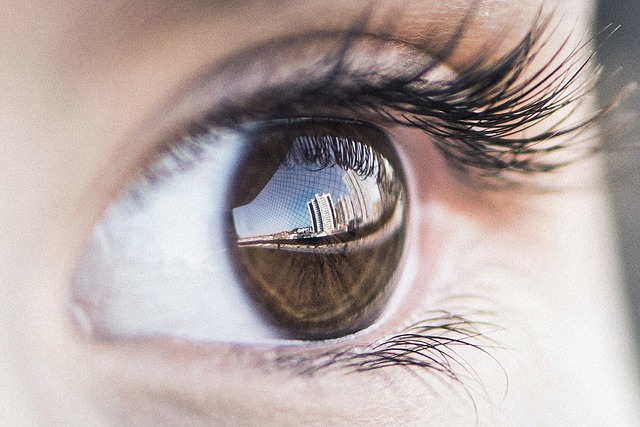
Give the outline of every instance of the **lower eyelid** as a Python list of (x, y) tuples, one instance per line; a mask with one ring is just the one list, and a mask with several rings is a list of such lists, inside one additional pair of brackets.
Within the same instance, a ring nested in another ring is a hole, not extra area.
[[(480, 350), (472, 350), (471, 357), (460, 355), (465, 352), (461, 346), (450, 348), (452, 375), (438, 368), (436, 362), (427, 367), (428, 357), (420, 357), (423, 366), (385, 363), (389, 360), (380, 348), (378, 355), (364, 353), (349, 355), (348, 349), (337, 363), (326, 363), (324, 367), (317, 366), (336, 356), (327, 354), (324, 360), (321, 354), (292, 355), (278, 350), (267, 353), (244, 352), (238, 348), (216, 351), (214, 358), (206, 354), (201, 347), (190, 349), (178, 343), (174, 348), (164, 345), (151, 351), (147, 345), (140, 353), (135, 346), (119, 354), (128, 360), (126, 369), (118, 371), (114, 378), (123, 397), (128, 403), (135, 402), (136, 411), (144, 411), (151, 403), (154, 415), (176, 408), (181, 415), (187, 414), (195, 419), (209, 420), (223, 415), (227, 421), (240, 414), (244, 415), (273, 406), (293, 409), (298, 421), (305, 424), (306, 415), (313, 417), (313, 409), (308, 413), (303, 409), (307, 403), (300, 401), (300, 397), (313, 393), (315, 405), (322, 404), (322, 421), (326, 422), (326, 412), (337, 408), (349, 401), (348, 408), (358, 407), (361, 411), (372, 405), (383, 405), (366, 412), (370, 415), (377, 413), (388, 415), (409, 403), (408, 408), (415, 404), (429, 402), (425, 409), (434, 414), (443, 402), (443, 396), (451, 394), (452, 401), (459, 405), (474, 398), (460, 397), (469, 393), (468, 387), (477, 387), (477, 379), (465, 371), (474, 367), (481, 357), (492, 359)], [(317, 362), (309, 370), (304, 357), (313, 357)], [(421, 349), (426, 355), (447, 349), (434, 347), (430, 350)], [(376, 357), (387, 366), (376, 365)], [(499, 375), (504, 374), (498, 365), (495, 371)], [(394, 351), (390, 342), (386, 347), (390, 352)], [(465, 406), (472, 408), (472, 402), (466, 402)], [(358, 394), (366, 391), (366, 396)]]
[[(417, 373), (425, 369), (427, 373), (434, 373), (453, 380), (462, 380), (461, 372), (473, 369), (471, 362), (460, 357), (460, 347), (466, 347), (477, 350), (481, 354), (490, 355), (485, 347), (495, 347), (496, 343), (486, 336), (484, 331), (496, 329), (495, 326), (487, 322), (476, 322), (468, 318), (444, 311), (424, 314), (424, 319), (395, 334), (385, 337), (365, 346), (340, 348), (330, 351), (323, 351), (319, 353), (280, 351), (266, 363), (303, 375), (317, 375), (326, 370), (334, 370), (346, 374), (353, 372), (363, 373), (376, 370), (398, 367), (407, 368)], [(486, 315), (475, 314), (479, 317), (486, 317)]]

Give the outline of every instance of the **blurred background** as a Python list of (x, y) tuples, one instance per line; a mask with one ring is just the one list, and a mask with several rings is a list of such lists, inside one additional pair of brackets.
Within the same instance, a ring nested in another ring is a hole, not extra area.
[[(616, 153), (608, 158), (609, 168), (609, 180), (616, 207), (616, 214), (618, 237), (622, 252), (629, 302), (636, 330), (638, 359), (640, 365), (640, 148)], [(597, 31), (611, 24), (621, 27), (609, 38), (610, 31), (606, 31), (598, 36), (598, 41), (603, 43), (598, 51), (598, 61), (605, 66), (602, 83), (599, 88), (599, 95), (603, 104), (617, 96), (630, 82), (640, 82), (640, 0), (600, 0), (596, 27)], [(617, 139), (616, 144), (640, 144), (640, 90), (636, 90), (623, 105), (622, 113), (637, 113), (636, 119), (628, 125), (626, 134), (619, 134), (615, 126), (605, 127), (603, 138)]]

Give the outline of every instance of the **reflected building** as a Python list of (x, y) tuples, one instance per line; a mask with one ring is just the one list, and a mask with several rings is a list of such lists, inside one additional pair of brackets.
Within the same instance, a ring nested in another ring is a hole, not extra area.
[[(372, 226), (379, 224), (386, 225), (387, 218), (385, 212), (389, 215), (396, 211), (396, 204), (402, 199), (404, 190), (385, 158), (375, 164), (373, 171), (366, 175), (355, 169), (343, 169), (336, 166), (311, 170), (306, 167), (281, 168), (268, 183), (260, 194), (251, 202), (233, 209), (234, 221), (238, 235), (238, 245), (243, 246), (255, 246), (281, 248), (282, 244), (299, 251), (306, 243), (292, 243), (290, 241), (321, 238), (347, 233), (355, 236), (360, 232), (372, 233)], [(314, 192), (300, 193), (313, 187)]]
[(342, 180), (348, 190), (348, 194), (339, 198), (338, 203), (339, 208), (338, 211), (339, 222), (351, 229), (355, 229), (376, 222), (379, 218), (381, 211), (381, 205), (380, 201), (381, 195), (377, 186), (367, 188), (366, 183), (367, 179), (362, 179), (354, 170), (347, 170), (343, 176)]
[(352, 201), (349, 196), (343, 195), (338, 200), (336, 206), (336, 220), (339, 225), (342, 228), (346, 230), (354, 230), (356, 226), (355, 214)]
[(381, 212), (381, 195), (377, 186), (366, 186), (366, 179), (361, 178), (354, 170), (346, 170), (342, 176), (342, 180), (348, 191), (339, 197), (335, 204), (330, 193), (316, 194), (314, 198), (307, 202), (308, 210), (314, 234), (323, 234), (327, 235), (350, 231), (354, 231), (363, 226), (374, 223), (379, 220)]
[(309, 211), (310, 216), (314, 233), (325, 233), (329, 234), (335, 232), (336, 228), (336, 214), (331, 195), (327, 193), (320, 195), (316, 194), (314, 198), (307, 202), (307, 206)]

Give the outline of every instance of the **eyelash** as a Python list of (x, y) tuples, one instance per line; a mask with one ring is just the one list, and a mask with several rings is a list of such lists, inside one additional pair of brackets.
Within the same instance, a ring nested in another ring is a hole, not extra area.
[[(480, 327), (495, 328), (493, 324), (472, 321), (465, 317), (445, 311), (423, 314), (426, 318), (406, 328), (399, 333), (374, 343), (362, 349), (350, 348), (346, 350), (332, 351), (310, 357), (306, 355), (280, 355), (271, 362), (282, 368), (289, 369), (303, 375), (313, 375), (320, 371), (332, 368), (344, 369), (348, 371), (363, 372), (390, 367), (421, 368), (442, 374), (453, 380), (461, 380), (455, 368), (460, 366), (466, 370), (470, 369), (468, 365), (452, 348), (456, 346), (465, 346), (475, 348), (495, 360), (486, 350), (494, 345)], [(471, 341), (481, 337), (485, 339), (486, 345)]]
[[(531, 128), (567, 107), (578, 108), (585, 95), (594, 88), (598, 69), (586, 76), (587, 65), (595, 53), (583, 53), (587, 43), (569, 51), (557, 66), (551, 63), (566, 51), (567, 40), (550, 61), (540, 67), (529, 77), (523, 78), (550, 37), (550, 19), (538, 20), (518, 45), (494, 65), (489, 65), (489, 57), (480, 57), (450, 80), (431, 84), (423, 79), (440, 62), (432, 60), (422, 64), (413, 71), (406, 69), (391, 73), (386, 69), (373, 67), (365, 70), (349, 70), (348, 56), (358, 37), (371, 37), (363, 30), (367, 23), (356, 23), (325, 61), (334, 65), (327, 74), (257, 91), (244, 102), (223, 103), (218, 110), (225, 114), (212, 113), (190, 127), (183, 137), (167, 146), (179, 168), (198, 157), (198, 145), (203, 143), (199, 135), (215, 133), (216, 128), (247, 132), (247, 123), (274, 121), (295, 117), (309, 117), (311, 112), (329, 108), (348, 113), (348, 117), (364, 117), (390, 124), (419, 129), (427, 134), (452, 167), (466, 175), (475, 173), (485, 178), (496, 178), (501, 182), (516, 182), (512, 178), (526, 174), (548, 172), (567, 164), (544, 159), (544, 155), (569, 146), (566, 142), (548, 143), (560, 136), (581, 135), (603, 114), (599, 112), (585, 121), (571, 124), (566, 117), (546, 126), (545, 130), (528, 137), (519, 137), (518, 133)], [(479, 329), (487, 325), (449, 312), (424, 315), (429, 318), (365, 348), (351, 348), (323, 353), (290, 354), (282, 349), (269, 363), (298, 373), (311, 375), (331, 367), (359, 372), (391, 367), (422, 368), (458, 381), (456, 366), (473, 371), (452, 347), (459, 345), (472, 347), (492, 357), (486, 350), (493, 345), (489, 340), (485, 346), (476, 340), (486, 334)], [(462, 35), (462, 29), (437, 56), (444, 62), (453, 54)], [(172, 171), (161, 168), (148, 168), (142, 173), (151, 183)], [(380, 37), (380, 44), (388, 42), (388, 38)], [(596, 149), (588, 146), (586, 155)]]
[[(553, 64), (567, 50), (568, 38), (548, 62), (536, 69), (529, 77), (523, 78), (551, 34), (549, 18), (537, 22), (516, 47), (493, 65), (489, 65), (488, 57), (480, 57), (450, 80), (430, 83), (423, 77), (454, 53), (459, 39), (463, 34), (462, 29), (437, 56), (442, 59), (419, 64), (414, 71), (404, 69), (391, 72), (373, 67), (365, 70), (349, 70), (348, 55), (359, 37), (371, 37), (362, 29), (366, 24), (356, 24), (334, 52), (330, 53), (323, 63), (333, 64), (328, 73), (312, 78), (301, 78), (302, 82), (288, 82), (287, 87), (271, 87), (252, 95), (248, 101), (239, 103), (227, 102), (219, 110), (224, 114), (212, 114), (190, 129), (189, 134), (201, 134), (213, 128), (230, 128), (242, 130), (247, 122), (257, 122), (309, 116), (314, 110), (331, 108), (356, 117), (362, 117), (387, 124), (419, 129), (429, 136), (433, 143), (452, 167), (464, 175), (476, 174), (484, 178), (498, 178), (498, 183), (514, 183), (524, 174), (549, 172), (596, 151), (597, 147), (587, 146), (569, 161), (555, 161), (544, 156), (575, 144), (566, 142), (551, 142), (562, 136), (578, 137), (586, 132), (605, 111), (598, 112), (580, 123), (570, 123), (571, 114), (545, 126), (543, 130), (526, 137), (517, 135), (548, 119), (560, 110), (579, 108), (585, 96), (594, 89), (599, 72), (597, 67), (586, 77), (587, 65), (595, 53), (584, 51), (589, 41), (569, 51), (559, 64)], [(384, 43), (390, 40), (381, 36), (379, 42)]]

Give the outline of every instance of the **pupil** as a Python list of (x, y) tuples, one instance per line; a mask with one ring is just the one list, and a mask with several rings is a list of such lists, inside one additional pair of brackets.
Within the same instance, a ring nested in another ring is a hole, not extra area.
[(298, 119), (268, 124), (252, 131), (249, 137), (249, 150), (237, 170), (230, 196), (230, 232), (229, 244), (240, 280), (264, 316), (288, 338), (307, 339), (326, 339), (347, 335), (370, 325), (380, 313), (388, 297), (396, 268), (401, 258), (404, 241), (407, 197), (398, 159), (386, 134), (373, 126), (351, 121), (330, 119)]

